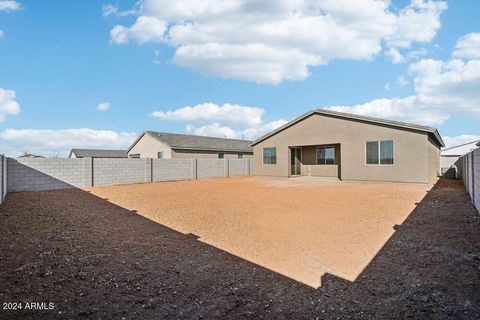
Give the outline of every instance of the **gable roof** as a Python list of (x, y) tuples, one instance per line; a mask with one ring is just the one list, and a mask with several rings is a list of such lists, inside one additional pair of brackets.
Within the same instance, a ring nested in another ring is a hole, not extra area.
[(440, 146), (444, 147), (445, 145), (437, 129), (432, 127), (425, 126), (402, 122), (377, 118), (358, 115), (347, 113), (339, 112), (323, 109), (315, 109), (305, 113), (291, 121), (267, 134), (258, 139), (251, 144), (253, 146), (266, 139), (305, 119), (312, 115), (316, 114), (339, 118), (347, 119), (387, 126), (403, 129), (408, 129), (428, 133), (438, 142)]
[(244, 140), (220, 138), (173, 133), (149, 131), (145, 131), (134, 141), (127, 151), (128, 153), (138, 141), (146, 134), (163, 143), (169, 146), (173, 149), (182, 150), (194, 150), (213, 151), (236, 152), (244, 152), (249, 153), (253, 152), (253, 148), (250, 145), (253, 141)]
[(441, 155), (444, 156), (461, 156), (477, 148), (475, 147), (480, 145), (480, 140), (475, 140), (477, 141), (474, 141), (462, 144), (444, 149), (441, 151)]
[(112, 150), (92, 149), (72, 149), (70, 153), (69, 157), (74, 153), (76, 157), (81, 158), (87, 157), (98, 158), (127, 158), (127, 152), (124, 150)]

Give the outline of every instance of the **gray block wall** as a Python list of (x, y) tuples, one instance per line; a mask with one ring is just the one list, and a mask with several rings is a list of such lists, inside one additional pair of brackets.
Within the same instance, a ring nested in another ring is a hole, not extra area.
[(4, 155), (0, 155), (0, 204), (2, 203), (5, 198), (7, 191), (7, 159)]
[(152, 176), (153, 182), (165, 181), (184, 180), (192, 180), (196, 179), (196, 159), (151, 159), (153, 167), (152, 168)]
[(7, 183), (7, 188), (8, 192), (21, 191), (37, 191), (53, 189), (60, 189), (78, 187), (85, 187), (85, 159), (42, 158), (26, 159), (17, 159), (7, 158), (7, 170), (8, 174)]
[(228, 159), (197, 159), (197, 179), (213, 178), (218, 177), (224, 177), (228, 176)]
[(1, 189), (2, 197), (6, 192), (25, 191), (35, 191), (70, 188), (81, 188), (93, 186), (99, 186), (179, 180), (191, 180), (208, 178), (250, 175), (251, 170), (250, 165), (252, 160), (242, 159), (138, 159), (90, 158), (50, 158), (16, 159), (2, 157), (0, 159), (3, 163), (1, 175), (3, 189)]
[(480, 212), (480, 148), (477, 149), (463, 156), (463, 181), (467, 190), (471, 197), (472, 202), (478, 211)]
[(117, 159), (111, 158), (95, 158), (93, 161), (93, 186), (100, 186), (120, 184), (129, 184), (136, 183), (151, 182), (151, 167), (150, 169), (151, 159), (131, 159), (121, 158)]

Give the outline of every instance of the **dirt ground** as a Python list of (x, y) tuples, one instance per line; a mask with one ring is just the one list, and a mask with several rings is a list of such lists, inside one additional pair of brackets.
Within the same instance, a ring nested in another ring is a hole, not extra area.
[[(336, 183), (293, 183), (271, 179), (240, 178), (94, 188), (88, 191), (75, 190), (11, 193), (0, 207), (0, 318), (100, 318), (131, 319), (211, 318), (349, 319), (396, 318), (475, 319), (480, 317), (480, 219), (460, 182), (441, 180), (429, 192), (425, 187), (394, 184)], [(6, 302), (54, 304), (53, 310), (3, 310)]]
[(91, 188), (89, 192), (129, 210), (134, 210), (145, 217), (184, 234), (192, 234), (203, 242), (315, 288), (321, 286), (321, 278), (326, 272), (353, 282), (393, 233), (393, 227), (402, 222), (426, 194), (426, 187), (400, 184), (333, 183), (316, 179), (307, 180), (299, 179), (245, 177), (241, 178), (115, 186)]

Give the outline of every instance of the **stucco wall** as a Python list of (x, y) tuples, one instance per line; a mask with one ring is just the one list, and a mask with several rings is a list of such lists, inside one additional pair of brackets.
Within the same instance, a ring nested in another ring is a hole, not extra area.
[(137, 142), (128, 153), (129, 158), (130, 157), (135, 154), (139, 154), (141, 158), (158, 158), (158, 152), (164, 152), (164, 159), (172, 158), (172, 152), (171, 148), (167, 145), (157, 140), (148, 134), (144, 134)]
[(441, 173), (440, 168), (440, 146), (439, 146), (429, 138), (427, 142), (428, 148), (428, 159), (429, 181), (431, 182), (435, 180), (440, 174)]
[[(347, 180), (386, 181), (422, 183), (428, 183), (430, 179), (428, 147), (428, 135), (424, 133), (377, 125), (323, 115), (314, 114), (254, 146), (253, 175), (287, 176), (290, 156), (289, 146), (303, 146), (340, 144), (340, 154), (341, 178)], [(365, 147), (366, 141), (394, 139), (395, 165), (366, 165), (365, 157)], [(262, 165), (262, 151), (263, 147), (277, 147), (277, 165)]]

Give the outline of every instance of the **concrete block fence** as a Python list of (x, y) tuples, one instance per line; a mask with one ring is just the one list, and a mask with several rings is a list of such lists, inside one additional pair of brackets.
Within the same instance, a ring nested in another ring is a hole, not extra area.
[(5, 198), (7, 191), (7, 159), (4, 155), (0, 155), (0, 204), (2, 203)]
[(462, 158), (463, 164), (463, 169), (462, 176), (464, 184), (467, 190), (471, 197), (472, 202), (478, 211), (480, 212), (480, 148), (477, 149), (467, 154)]
[(251, 171), (251, 160), (245, 159), (125, 159), (103, 158), (50, 158), (16, 159), (1, 156), (0, 161), (2, 165), (1, 177), (2, 181), (2, 201), (6, 192), (25, 191), (35, 191), (70, 188), (78, 187), (79, 188), (97, 186), (181, 180), (191, 180), (220, 177), (241, 176), (249, 176)]

